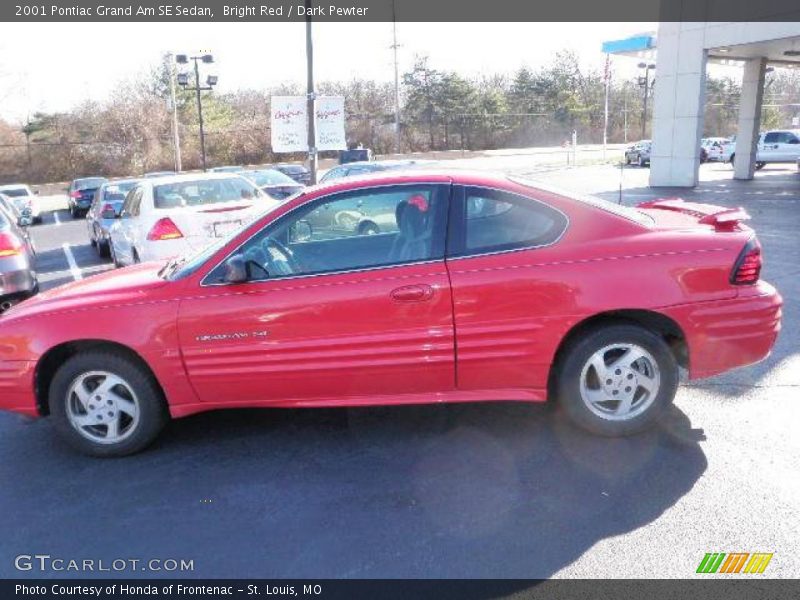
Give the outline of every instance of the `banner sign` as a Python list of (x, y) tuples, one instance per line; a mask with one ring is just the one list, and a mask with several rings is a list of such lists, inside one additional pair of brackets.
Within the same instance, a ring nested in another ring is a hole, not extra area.
[(273, 152), (308, 152), (308, 142), (307, 101), (306, 96), (272, 96), (271, 101), (271, 143)]
[[(271, 100), (271, 143), (273, 152), (308, 152), (308, 144), (307, 100), (305, 96), (273, 96)], [(344, 119), (344, 96), (317, 96), (315, 103), (316, 146), (318, 151), (339, 150), (347, 150)]]
[(315, 103), (316, 123), (316, 145), (318, 151), (333, 150), (346, 150), (347, 146), (345, 134), (344, 111), (344, 97), (338, 96), (318, 96)]

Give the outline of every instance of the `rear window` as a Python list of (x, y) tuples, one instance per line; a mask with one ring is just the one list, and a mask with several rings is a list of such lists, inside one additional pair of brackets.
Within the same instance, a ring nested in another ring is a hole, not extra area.
[(102, 184), (106, 182), (107, 180), (103, 178), (90, 178), (86, 179), (74, 180), (73, 185), (75, 190), (86, 190), (99, 188)]
[(116, 184), (108, 184), (103, 187), (103, 201), (114, 203), (123, 203), (127, 194), (135, 186), (137, 182), (127, 182)]
[(611, 213), (637, 223), (643, 226), (648, 227), (654, 225), (654, 220), (648, 215), (634, 208), (619, 204), (610, 202), (595, 196), (578, 194), (556, 188), (543, 184), (516, 177), (508, 177), (511, 181), (525, 186), (534, 190), (540, 190), (556, 194), (594, 207), (609, 213)]
[(272, 185), (297, 185), (296, 182), (286, 175), (276, 170), (267, 170), (263, 171), (258, 171), (248, 174), (250, 178), (259, 186)]
[(286, 172), (295, 174), (302, 173), (306, 171), (305, 167), (297, 165), (287, 165), (285, 166), (281, 166), (280, 169)]
[(164, 209), (207, 205), (234, 201), (249, 200), (262, 197), (261, 192), (249, 181), (240, 177), (220, 179), (205, 179), (191, 180), (153, 186), (154, 207), (158, 209)]
[(29, 196), (30, 192), (27, 188), (23, 187), (18, 187), (20, 188), (15, 188), (3, 189), (2, 192), (5, 195), (9, 197), (22, 197)]

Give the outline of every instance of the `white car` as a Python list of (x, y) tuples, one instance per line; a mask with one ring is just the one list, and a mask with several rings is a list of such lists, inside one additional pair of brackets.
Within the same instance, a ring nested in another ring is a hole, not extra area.
[(201, 250), (219, 238), (226, 236), (278, 204), (247, 179), (235, 174), (220, 173), (216, 174), (192, 174), (141, 180), (127, 195), (119, 215), (110, 229), (110, 253), (115, 266), (123, 266), (141, 262), (173, 258)]
[(37, 194), (33, 192), (29, 186), (25, 184), (9, 184), (0, 186), (0, 193), (11, 199), (20, 214), (25, 209), (30, 211), (31, 218), (34, 223), (42, 223), (41, 208)]
[[(788, 130), (772, 130), (760, 134), (757, 145), (756, 162), (756, 168), (760, 170), (765, 164), (772, 163), (795, 163), (800, 157), (800, 130), (796, 129)], [(735, 162), (735, 147), (730, 159), (731, 164)]]
[(701, 141), (701, 146), (706, 149), (708, 161), (724, 162), (726, 157), (725, 146), (731, 141), (727, 138), (717, 137), (713, 137), (709, 138), (703, 138)]

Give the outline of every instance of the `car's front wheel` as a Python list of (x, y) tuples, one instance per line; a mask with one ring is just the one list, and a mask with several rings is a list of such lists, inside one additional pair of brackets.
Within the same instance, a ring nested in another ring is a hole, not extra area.
[(70, 445), (84, 454), (100, 457), (124, 456), (140, 451), (152, 443), (168, 420), (168, 414), (161, 390), (146, 369), (123, 354), (116, 352), (89, 351), (69, 358), (56, 372), (49, 390), (49, 405), (57, 430)]
[(652, 426), (666, 407), (674, 400), (679, 378), (677, 361), (663, 338), (637, 325), (617, 324), (594, 328), (568, 346), (557, 373), (556, 388), (558, 400), (572, 421), (579, 426), (594, 433), (609, 436), (629, 435), (640, 432)]

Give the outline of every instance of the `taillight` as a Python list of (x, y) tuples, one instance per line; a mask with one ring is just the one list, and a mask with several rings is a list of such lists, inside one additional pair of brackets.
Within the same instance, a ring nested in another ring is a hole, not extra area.
[(0, 233), (0, 258), (4, 258), (14, 256), (21, 254), (22, 244), (18, 238), (12, 234), (4, 233)]
[(162, 241), (180, 238), (184, 237), (183, 235), (176, 225), (169, 217), (164, 217), (155, 223), (147, 236), (147, 240), (152, 241)]
[(757, 239), (753, 237), (747, 243), (739, 255), (734, 265), (730, 278), (730, 283), (736, 285), (748, 285), (757, 283), (759, 279), (762, 266), (762, 254), (761, 247)]
[(71, 191), (69, 195), (71, 198), (76, 199), (81, 198), (81, 192), (79, 191)]

